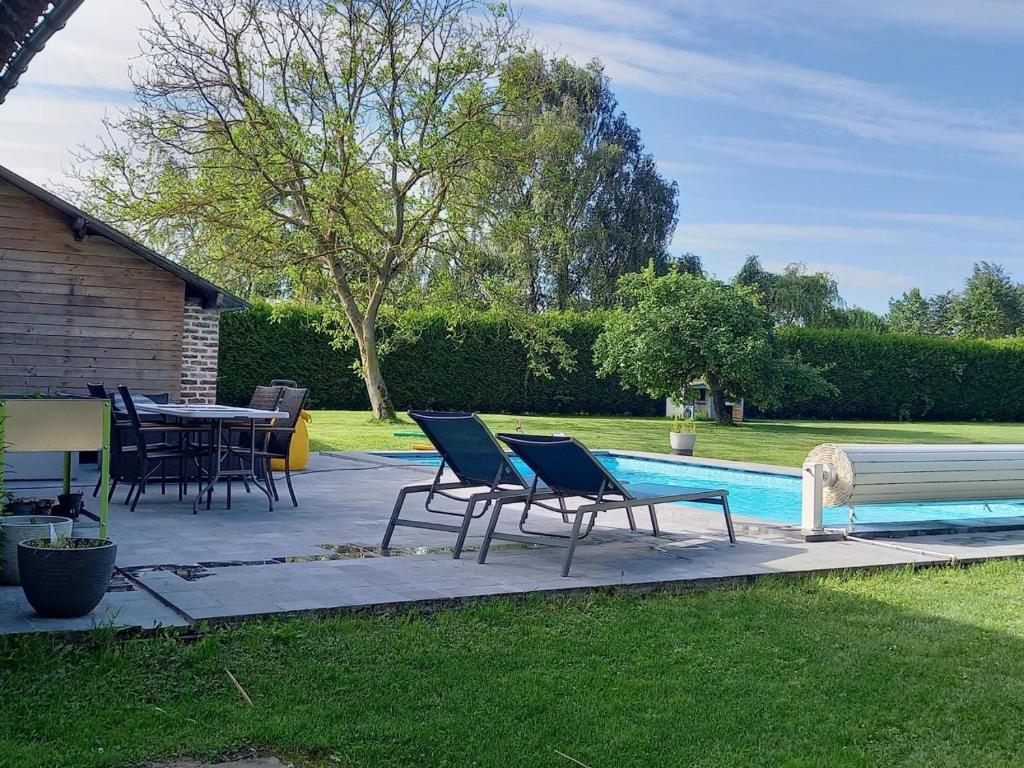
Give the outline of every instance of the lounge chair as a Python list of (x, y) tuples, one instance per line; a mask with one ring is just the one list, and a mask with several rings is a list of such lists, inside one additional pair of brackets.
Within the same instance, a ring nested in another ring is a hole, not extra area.
[[(460, 557), (471, 521), (484, 515), (492, 502), (508, 494), (522, 495), (530, 486), (513, 464), (489, 430), (477, 416), (471, 413), (411, 411), (407, 414), (415, 421), (443, 459), (431, 483), (409, 485), (401, 489), (382, 541), (381, 549), (388, 550), (395, 527), (401, 526), (458, 533), (453, 553), (454, 560)], [(426, 492), (425, 509), (431, 513), (461, 518), (460, 524), (400, 518), (407, 495)], [(467, 505), (463, 511), (442, 510), (431, 506), (436, 495)], [(456, 481), (440, 482), (446, 469), (456, 476)], [(452, 491), (473, 491), (469, 496), (456, 494)], [(476, 508), (482, 501), (484, 505), (477, 513)]]
[[(498, 438), (512, 449), (537, 476), (527, 493), (516, 496), (507, 494), (496, 500), (478, 558), (479, 563), (485, 563), (491, 541), (496, 539), (527, 543), (542, 543), (565, 547), (566, 553), (561, 576), (568, 576), (577, 542), (592, 530), (598, 512), (625, 509), (631, 529), (635, 529), (632, 513), (634, 507), (648, 507), (654, 536), (661, 535), (655, 505), (676, 502), (687, 502), (716, 505), (722, 507), (730, 542), (735, 543), (735, 536), (728, 503), (728, 491), (721, 489), (710, 490), (655, 484), (624, 484), (615, 479), (588, 449), (574, 438), (512, 434), (499, 434)], [(563, 503), (568, 499), (579, 499), (585, 502), (567, 514), (573, 518), (571, 534), (537, 533), (528, 536), (495, 531), (503, 506), (508, 503), (524, 503), (523, 519), (538, 499), (558, 498)], [(583, 519), (589, 515), (589, 521), (583, 531)]]

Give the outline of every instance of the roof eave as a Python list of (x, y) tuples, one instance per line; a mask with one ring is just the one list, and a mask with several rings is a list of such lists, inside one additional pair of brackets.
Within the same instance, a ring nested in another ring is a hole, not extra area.
[(53, 7), (45, 13), (23, 41), (21, 45), (6, 64), (6, 69), (0, 64), (3, 74), (0, 78), (0, 105), (4, 102), (8, 94), (15, 88), (22, 74), (24, 74), (35, 55), (42, 51), (50, 37), (64, 27), (70, 17), (85, 0), (53, 0)]
[(123, 247), (156, 266), (176, 276), (186, 284), (186, 295), (199, 299), (204, 308), (217, 308), (225, 310), (245, 309), (250, 306), (245, 300), (219, 287), (177, 263), (168, 259), (102, 221), (88, 214), (70, 203), (25, 179), (0, 165), (0, 178), (62, 213), (68, 217), (68, 225), (76, 233), (99, 235)]

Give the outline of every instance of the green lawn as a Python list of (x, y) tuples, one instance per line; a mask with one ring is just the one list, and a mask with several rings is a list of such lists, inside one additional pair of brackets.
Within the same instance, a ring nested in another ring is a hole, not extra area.
[[(364, 617), (249, 625), (206, 635), (194, 644), (163, 638), (116, 641), (104, 636), (74, 647), (42, 637), (0, 642), (0, 762), (5, 768), (121, 766), (160, 756), (224, 757), (253, 751), (290, 757), (300, 766), (554, 766), (575, 767), (561, 752), (592, 768), (668, 766), (1018, 766), (1024, 763), (1024, 563), (1000, 562), (980, 566), (796, 581), (763, 581), (751, 587), (671, 597), (594, 596), (560, 601), (495, 602), (427, 616)], [(247, 707), (224, 671), (232, 671), (255, 703)]]
[[(739, 425), (723, 427), (709, 423), (699, 423), (696, 455), (707, 457), (799, 466), (810, 449), (822, 442), (1024, 442), (1024, 424), (845, 422), (815, 421), (749, 421)], [(495, 431), (513, 431), (519, 422), (525, 431), (546, 434), (561, 432), (575, 436), (591, 447), (638, 450), (668, 453), (668, 420), (661, 418), (556, 416), (515, 416), (482, 414), (482, 418)], [(313, 449), (364, 450), (408, 449), (416, 439), (393, 437), (393, 431), (414, 428), (413, 424), (399, 425), (373, 423), (366, 411), (315, 411), (310, 428)]]
[[(1020, 766), (1024, 759), (1024, 562), (1003, 561), (974, 566), (796, 580), (766, 579), (748, 587), (686, 595), (649, 597), (593, 595), (565, 600), (498, 601), (426, 616), (356, 617), (257, 623), (208, 632), (194, 642), (168, 637), (119, 639), (104, 631), (76, 644), (41, 636), (0, 640), (0, 764), (5, 768), (121, 766), (177, 757), (226, 758), (253, 753), (276, 755), (310, 767), (555, 767), (742, 766)], [(698, 442), (701, 455), (797, 465), (812, 445), (826, 440), (917, 441), (1024, 441), (1021, 425), (755, 422), (728, 428), (702, 424)], [(665, 450), (666, 422), (660, 419), (522, 418), (525, 430), (572, 433), (595, 447)], [(316, 412), (312, 426), (316, 448), (406, 448), (411, 440), (393, 438), (394, 425), (372, 425), (364, 413)], [(516, 417), (485, 416), (494, 430), (515, 428)], [(254, 700), (248, 707), (227, 676), (228, 668)]]

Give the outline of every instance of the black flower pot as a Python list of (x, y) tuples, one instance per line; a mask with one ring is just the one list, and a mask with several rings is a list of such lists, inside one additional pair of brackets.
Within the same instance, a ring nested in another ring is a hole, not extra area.
[(85, 546), (66, 549), (55, 549), (44, 546), (47, 541), (36, 539), (18, 543), (18, 562), (23, 590), (28, 601), (41, 617), (68, 618), (85, 616), (99, 604), (109, 585), (112, 576), (117, 550), (116, 544), (106, 539), (90, 539), (96, 546)]
[(62, 516), (67, 517), (73, 520), (77, 520), (81, 513), (83, 506), (83, 494), (79, 492), (74, 493), (64, 494), (58, 495), (58, 504), (53, 507), (53, 513)]

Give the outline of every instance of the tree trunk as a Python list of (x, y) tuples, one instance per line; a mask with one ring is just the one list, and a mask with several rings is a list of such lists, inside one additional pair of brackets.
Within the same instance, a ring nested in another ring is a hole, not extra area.
[(364, 382), (370, 402), (374, 418), (382, 420), (393, 420), (396, 415), (381, 372), (375, 332), (371, 329), (357, 334), (357, 343), (359, 350)]
[(711, 391), (713, 407), (715, 412), (715, 416), (718, 423), (722, 424), (731, 422), (731, 412), (728, 411), (726, 404), (725, 395), (720, 381), (715, 374), (709, 373), (706, 376), (707, 383)]

